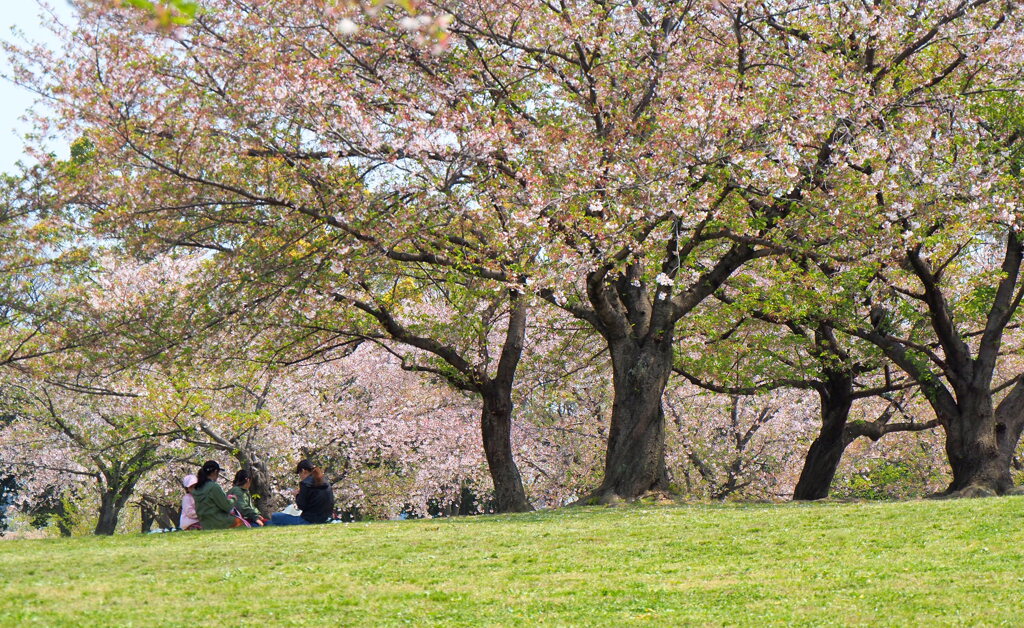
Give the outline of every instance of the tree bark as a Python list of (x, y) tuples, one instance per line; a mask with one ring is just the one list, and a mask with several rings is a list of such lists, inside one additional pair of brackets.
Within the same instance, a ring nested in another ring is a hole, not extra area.
[(527, 512), (533, 510), (526, 496), (520, 473), (514, 459), (511, 441), (512, 409), (511, 388), (492, 381), (482, 389), (482, 401), (481, 430), (484, 450), (494, 488), (497, 512)]
[(626, 340), (608, 343), (612, 360), (614, 397), (606, 457), (604, 480), (600, 487), (584, 501), (603, 503), (619, 498), (629, 500), (635, 499), (652, 490), (664, 490), (668, 488), (668, 478), (665, 460), (665, 432), (662, 399), (672, 368), (672, 334), (667, 330), (659, 340), (652, 340), (639, 344)]
[(1020, 377), (1010, 391), (999, 404), (996, 410), (996, 428), (998, 442), (1001, 454), (1009, 464), (1011, 464), (1024, 427), (1024, 377)]
[(181, 513), (180, 504), (172, 504), (152, 495), (142, 495), (138, 503), (140, 511), (141, 532), (146, 533), (150, 532), (155, 522), (160, 528), (173, 529), (178, 527)]
[(494, 378), (489, 378), (484, 372), (478, 375), (478, 389), (482, 398), (481, 430), (485, 454), (494, 487), (497, 512), (526, 512), (534, 510), (525, 494), (520, 473), (514, 459), (511, 440), (512, 414), (513, 409), (512, 392), (516, 373), (524, 347), (528, 310), (527, 303), (514, 294), (510, 300), (512, 305), (503, 345)]
[(271, 482), (269, 473), (264, 462), (252, 462), (249, 467), (252, 475), (252, 484), (250, 490), (254, 504), (263, 516), (269, 518), (270, 514), (274, 511), (274, 504), (272, 504), (273, 492), (271, 486)]
[(251, 483), (249, 491), (254, 505), (262, 515), (269, 518), (270, 514), (274, 511), (276, 506), (273, 502), (270, 475), (265, 463), (249, 450), (239, 445), (236, 450), (235, 458), (239, 464), (239, 469), (246, 469), (250, 472)]
[(100, 535), (111, 535), (115, 532), (120, 513), (134, 492), (136, 485), (143, 475), (159, 464), (154, 454), (155, 444), (146, 442), (140, 444), (139, 449), (126, 461), (104, 462), (99, 455), (94, 456), (94, 460), (100, 468), (100, 473), (97, 479), (100, 496), (100, 507), (98, 520), (93, 534)]
[(816, 500), (828, 497), (831, 484), (843, 454), (851, 441), (846, 434), (846, 426), (853, 400), (853, 382), (851, 377), (840, 374), (829, 374), (826, 378), (825, 385), (818, 390), (821, 404), (821, 428), (818, 435), (808, 450), (800, 477), (794, 491), (793, 500)]
[(1010, 472), (1010, 458), (1000, 446), (1000, 431), (1006, 432), (1005, 426), (999, 430), (992, 406), (991, 394), (986, 387), (961, 392), (958, 396), (960, 412), (954, 416), (942, 417), (946, 435), (945, 448), (954, 478), (947, 489), (947, 493), (961, 492), (967, 489), (977, 489), (1002, 495), (1012, 487)]
[(97, 524), (94, 530), (95, 535), (113, 535), (116, 530), (120, 514), (132, 493), (131, 488), (121, 487), (110, 487), (102, 491), (100, 496), (101, 500)]

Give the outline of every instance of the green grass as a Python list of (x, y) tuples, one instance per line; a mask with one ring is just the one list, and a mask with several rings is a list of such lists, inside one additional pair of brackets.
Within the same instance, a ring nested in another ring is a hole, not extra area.
[(522, 515), (236, 531), (0, 542), (0, 625), (133, 625), (137, 626), (256, 625), (560, 625), (1021, 625), (1024, 585), (1024, 497), (992, 499), (888, 503), (789, 505), (643, 506), (575, 509)]

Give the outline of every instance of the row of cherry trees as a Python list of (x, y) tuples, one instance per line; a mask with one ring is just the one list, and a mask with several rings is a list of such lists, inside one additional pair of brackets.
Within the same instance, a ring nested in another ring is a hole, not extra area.
[[(497, 506), (502, 512), (532, 508), (514, 436), (537, 425), (513, 420), (516, 412), (550, 416), (561, 402), (529, 391), (560, 386), (575, 368), (609, 374), (611, 394), (600, 431), (603, 467), (584, 502), (631, 498), (670, 487), (679, 450), (706, 481), (716, 474), (698, 451), (674, 440), (708, 423), (704, 416), (665, 413), (674, 376), (731, 398), (773, 390), (816, 392), (820, 425), (795, 488), (797, 498), (824, 497), (845, 449), (858, 437), (942, 427), (954, 491), (1003, 493), (1011, 488), (1010, 467), (1024, 421), (1024, 389), (1015, 360), (1022, 249), (1018, 231), (1022, 17), (1014, 4), (989, 1), (893, 2), (871, 7), (859, 2), (420, 2), (416, 19), (397, 6), (366, 7), (326, 2), (208, 0), (175, 30), (158, 29), (132, 8), (78, 0), (79, 23), (58, 28), (64, 50), (19, 52), (17, 78), (46, 97), (53, 114), (39, 120), (39, 131), (77, 138), (70, 161), (41, 154), (48, 205), (120, 255), (191, 263), (189, 291), (160, 304), (166, 315), (147, 326), (132, 308), (112, 308), (103, 325), (116, 327), (133, 354), (150, 357), (207, 343), (267, 364), (302, 364), (369, 342), (401, 363), (476, 399), (480, 438)], [(726, 415), (741, 451), (768, 421), (771, 410), (740, 431), (740, 401)], [(917, 390), (931, 411), (909, 410)], [(557, 376), (535, 383), (545, 361)]]

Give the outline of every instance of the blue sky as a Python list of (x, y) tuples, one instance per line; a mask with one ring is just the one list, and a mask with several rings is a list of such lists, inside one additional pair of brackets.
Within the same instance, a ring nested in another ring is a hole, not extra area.
[[(18, 138), (28, 129), (18, 119), (33, 102), (33, 95), (5, 79), (0, 79), (0, 142), (0, 171), (5, 172), (11, 171), (15, 162), (22, 158), (22, 141)], [(52, 45), (52, 37), (44, 27), (40, 17), (42, 11), (35, 0), (0, 0), (0, 36), (5, 40), (12, 40), (12, 27), (19, 29), (30, 40), (43, 42)], [(65, 0), (50, 0), (48, 4), (64, 19), (70, 18), (72, 12)], [(7, 74), (9, 67), (5, 55), (0, 51), (0, 74)], [(53, 147), (59, 152), (60, 147)]]

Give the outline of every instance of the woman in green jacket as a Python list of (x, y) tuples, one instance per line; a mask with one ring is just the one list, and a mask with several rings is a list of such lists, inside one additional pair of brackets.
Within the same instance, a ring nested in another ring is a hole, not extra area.
[(227, 493), (228, 498), (234, 500), (234, 506), (239, 514), (251, 524), (254, 525), (263, 526), (266, 520), (253, 505), (249, 491), (251, 487), (252, 480), (250, 472), (245, 469), (240, 469), (234, 477), (233, 486)]
[(234, 505), (228, 498), (218, 483), (219, 474), (222, 469), (217, 462), (212, 460), (205, 462), (198, 474), (198, 482), (193, 491), (196, 507), (196, 512), (203, 530), (234, 528), (244, 525), (239, 518), (231, 514)]

